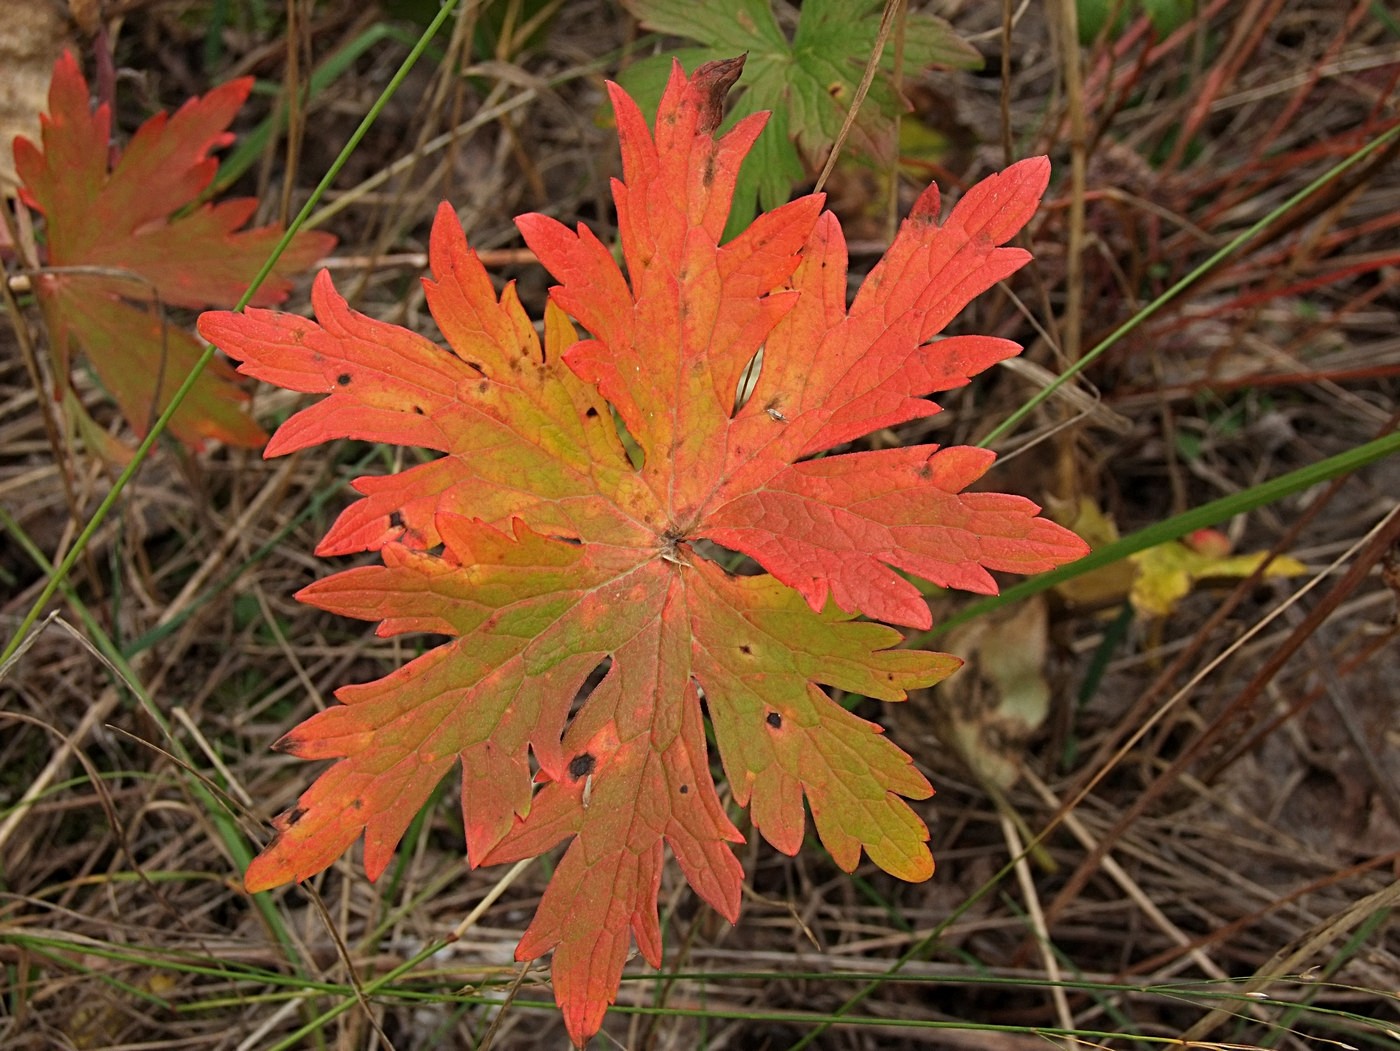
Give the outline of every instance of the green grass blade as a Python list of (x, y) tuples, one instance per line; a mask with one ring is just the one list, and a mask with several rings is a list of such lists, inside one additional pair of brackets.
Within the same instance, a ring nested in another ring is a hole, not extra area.
[(1020, 582), (997, 595), (978, 601), (924, 633), (909, 639), (912, 645), (921, 645), (961, 624), (1001, 607), (1030, 597), (1076, 577), (1119, 561), (1145, 549), (1179, 538), (1195, 530), (1216, 525), (1232, 517), (1275, 502), (1292, 494), (1358, 469), (1400, 451), (1400, 432), (1394, 432), (1352, 449), (1145, 527), (1100, 548), (1077, 561)]
[(1103, 353), (1154, 315), (1223, 261), (1238, 251), (1254, 237), (1329, 183), (1386, 145), (1400, 134), (1400, 125), (1396, 125), (1316, 178), (1232, 239), (1073, 363), (1051, 383), (1035, 394), (1013, 412), (977, 444), (986, 448), (1016, 426), (1063, 385), (1086, 368)]

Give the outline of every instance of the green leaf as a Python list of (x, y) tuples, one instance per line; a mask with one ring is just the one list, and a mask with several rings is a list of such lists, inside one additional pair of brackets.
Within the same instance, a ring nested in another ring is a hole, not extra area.
[[(735, 95), (729, 125), (765, 109), (772, 113), (768, 129), (740, 173), (726, 237), (732, 237), (749, 224), (757, 209), (769, 210), (781, 204), (833, 146), (877, 42), (883, 4), (877, 0), (810, 0), (802, 5), (794, 36), (789, 40), (765, 0), (696, 3), (692, 0), (624, 0), (624, 4), (647, 29), (695, 40), (704, 46), (673, 52), (688, 73), (705, 62), (747, 52), (747, 62)], [(911, 76), (931, 67), (980, 68), (982, 57), (943, 20), (919, 11), (906, 15), (904, 26), (904, 73)], [(854, 126), (855, 144), (866, 156), (887, 160), (892, 149), (893, 118), (903, 106), (892, 79), (893, 51), (887, 47)], [(673, 55), (646, 58), (621, 74), (620, 82), (649, 110), (659, 99)]]

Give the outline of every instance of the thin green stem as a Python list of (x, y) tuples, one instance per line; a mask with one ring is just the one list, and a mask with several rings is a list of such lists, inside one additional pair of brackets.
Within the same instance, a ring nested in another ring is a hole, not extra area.
[(993, 596), (974, 603), (926, 632), (908, 639), (911, 645), (921, 646), (959, 625), (1001, 607), (1030, 597), (1079, 576), (1119, 561), (1139, 552), (1277, 501), (1297, 492), (1355, 470), (1400, 451), (1400, 432), (1394, 432), (1350, 450), (1150, 525), (1095, 550), (1085, 557), (1023, 581)]
[[(131, 691), (143, 709), (160, 730), (173, 756), (184, 772), (186, 785), (210, 819), (234, 866), (241, 872), (252, 861), (253, 851), (229, 808), (194, 772), (197, 766), (124, 655), (71, 587), (55, 575), (54, 568), (39, 548), (10, 514), (0, 507), (0, 525), (63, 593), (65, 599), (86, 630), (89, 639), (122, 686)], [(302, 967), (295, 942), (272, 902), (266, 895), (254, 895), (254, 903), (292, 965)]]
[(1254, 237), (1320, 189), (1400, 135), (1398, 124), (1322, 174), (1232, 239), (1102, 340), (1049, 384), (1022, 404), (978, 443), (980, 447), (987, 447), (1015, 427), (1064, 384), (1084, 370), (1103, 353), (1148, 320), (1223, 261), (1235, 253)]

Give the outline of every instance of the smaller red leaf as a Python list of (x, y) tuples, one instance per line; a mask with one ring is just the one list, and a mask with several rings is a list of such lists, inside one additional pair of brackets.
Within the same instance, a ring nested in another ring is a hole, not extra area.
[[(41, 116), (42, 147), (19, 137), (13, 147), (23, 200), (44, 214), (48, 263), (59, 271), (40, 276), (35, 288), (48, 320), (61, 384), (66, 384), (73, 344), (86, 354), (104, 385), (112, 391), (133, 429), (143, 436), (203, 352), (189, 336), (161, 319), (165, 307), (231, 304), (240, 298), (282, 235), (274, 226), (241, 231), (257, 207), (251, 198), (191, 207), (213, 180), (218, 164), (209, 153), (233, 141), (227, 129), (251, 90), (252, 78), (236, 79), (184, 104), (174, 115), (157, 114), (144, 123), (109, 167), (111, 119), (108, 105), (90, 108), (87, 83), (74, 56), (66, 52), (55, 64), (47, 113)], [(172, 434), (193, 448), (211, 438), (238, 445), (259, 446), (266, 436), (241, 410), (247, 399), (226, 367), (207, 366), (169, 423)], [(288, 276), (329, 252), (336, 240), (325, 233), (303, 232), (291, 242), (253, 301), (270, 305), (284, 300), (291, 287)]]

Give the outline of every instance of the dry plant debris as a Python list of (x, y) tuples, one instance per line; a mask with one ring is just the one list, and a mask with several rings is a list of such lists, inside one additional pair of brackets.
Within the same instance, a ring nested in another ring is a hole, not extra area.
[[(1396, 1028), (1400, 950), (1384, 920), (1400, 859), (1395, 601), (1379, 570), (1396, 545), (1395, 458), (1222, 526), (1238, 551), (1278, 547), (1310, 569), (1302, 578), (1225, 585), (1190, 593), (1157, 630), (1105, 608), (1051, 606), (1045, 672), (1050, 708), (998, 810), (933, 734), (938, 691), (913, 699), (890, 730), (940, 786), (926, 805), (940, 872), (914, 888), (862, 867), (852, 880), (821, 854), (746, 853), (745, 923), (731, 930), (668, 879), (661, 887), (666, 949), (660, 978), (632, 963), (598, 1046), (788, 1048), (935, 930), (911, 961), (809, 1047), (1069, 1047), (1066, 1038), (909, 1028), (910, 1023), (990, 1023), (1280, 1047), (1377, 1046)], [(564, 1039), (540, 970), (520, 975), (511, 952), (544, 887), (544, 868), (467, 874), (447, 793), (411, 834), (401, 861), (372, 887), (352, 860), (276, 903), (280, 937), (237, 884), (246, 859), (227, 852), (221, 824), (254, 845), (304, 784), (296, 765), (267, 751), (287, 724), (325, 707), (338, 684), (374, 679), (416, 652), (413, 640), (380, 640), (286, 598), (322, 572), (307, 554), (348, 499), (343, 482), (393, 455), (353, 443), (333, 453), (268, 462), (226, 448), (195, 458), (164, 446), (143, 469), (72, 575), (72, 591), (0, 682), (0, 1044), (17, 1050), (162, 1044), (214, 1049), (271, 1048), (312, 1024), (326, 1045), (356, 1047), (535, 1046)], [(1027, 343), (1031, 361), (1055, 373), (1071, 274), (1083, 301), (1082, 349), (1335, 161), (1396, 124), (1395, 29), (1368, 4), (1250, 0), (1202, 7), (1187, 27), (1159, 40), (1141, 23), (1086, 49), (1079, 93), (1063, 92), (1064, 34), (1032, 4), (1011, 29), (1003, 110), (1001, 21), (996, 4), (942, 11), (987, 56), (986, 72), (944, 74), (905, 86), (922, 107), (903, 119), (938, 128), (956, 145), (942, 160), (962, 186), (1003, 165), (1001, 126), (1023, 152), (1047, 149), (1062, 172), (1027, 240), (1038, 262), (1007, 289), (977, 306), (966, 326)], [(1366, 441), (1393, 425), (1400, 368), (1396, 168), (1379, 157), (1276, 223), (1092, 365), (1084, 377), (1129, 430), (1064, 422), (1080, 404), (1054, 398), (1010, 439), (997, 488), (1030, 492), (1051, 478), (1068, 506), (1087, 494), (1127, 531)], [(607, 224), (608, 135), (593, 118), (631, 31), (612, 5), (562, 4), (527, 33), (462, 25), (411, 78), (333, 190), (327, 224), (360, 267), (336, 273), (358, 310), (435, 337), (414, 285), (434, 205), (451, 197), (479, 247), (516, 249), (509, 216), (542, 208)], [(296, 166), (279, 136), (235, 188), (276, 207), (307, 193), (407, 48), (382, 34), (322, 93), (299, 95), (280, 16), (262, 26), (238, 12), (205, 65), (206, 21), (176, 5), (129, 3), (115, 38), (122, 128), (245, 72), (302, 99)], [(41, 319), (19, 299), (0, 329), (0, 620), (7, 638), (44, 577), (17, 530), (52, 560), (110, 485), (109, 469), (78, 451), (52, 448), (15, 326), (44, 361)], [(949, 412), (871, 442), (973, 443), (1031, 392), (1009, 371)], [(293, 29), (296, 53), (319, 63), (348, 50), (386, 16), (345, 2), (320, 5)], [(1011, 839), (1038, 831), (1078, 798), (1036, 859), (968, 903), (1009, 860)], [(850, 179), (838, 189), (879, 240), (885, 181)], [(506, 259), (492, 275), (539, 309), (544, 277)], [(100, 391), (80, 373), (76, 391), (100, 425), (123, 433)], [(297, 407), (287, 396), (258, 392), (258, 418), (271, 425)], [(1074, 107), (1085, 130), (1081, 190), (1075, 191), (1069, 131)], [(247, 136), (274, 103), (258, 95), (235, 131)], [(1037, 983), (1056, 971), (1074, 981), (1059, 998)], [(194, 776), (213, 786), (219, 807), (200, 801)], [(406, 959), (436, 949), (413, 969), (385, 981)], [(117, 672), (98, 631), (126, 655)], [(1278, 973), (1259, 988), (1226, 982)]]

